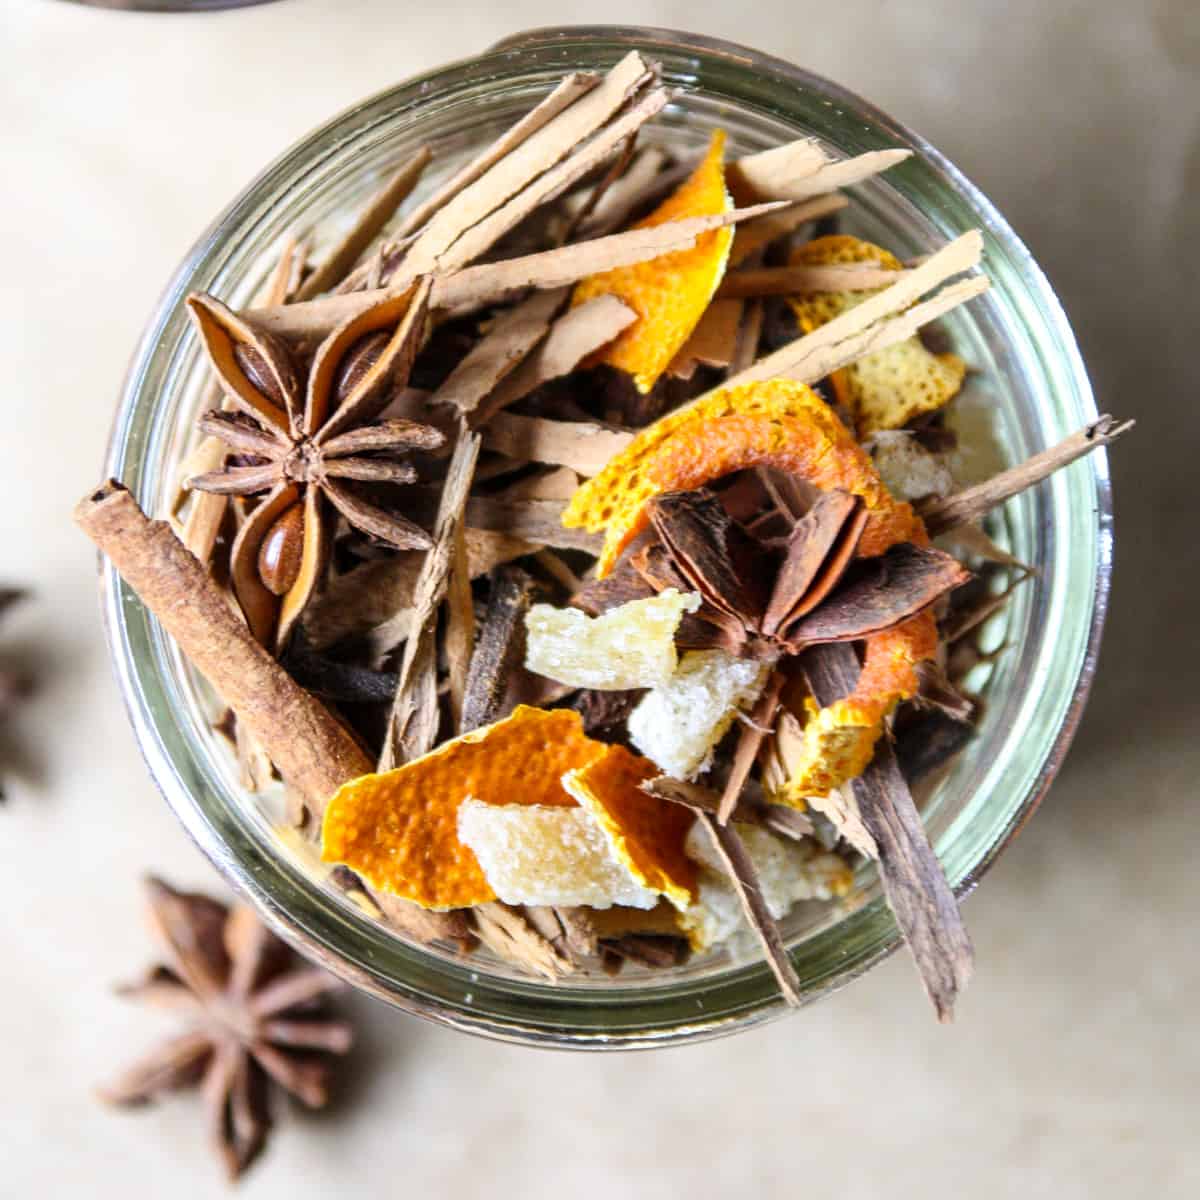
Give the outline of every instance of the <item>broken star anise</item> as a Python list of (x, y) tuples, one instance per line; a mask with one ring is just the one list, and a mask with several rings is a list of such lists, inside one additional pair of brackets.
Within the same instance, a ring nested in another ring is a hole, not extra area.
[(432, 542), (424, 530), (401, 515), (381, 509), (354, 491), (354, 482), (397, 484), (414, 482), (417, 472), (403, 456), (413, 451), (437, 449), (445, 439), (437, 428), (407, 420), (375, 420), (398, 388), (405, 383), (427, 330), (429, 286), (424, 280), (401, 295), (390, 296), (341, 324), (315, 349), (303, 388), (292, 352), (282, 341), (258, 331), (215, 298), (197, 293), (187, 299), (208, 357), (235, 411), (208, 411), (198, 420), (201, 430), (223, 441), (235, 457), (220, 469), (187, 479), (186, 486), (201, 491), (241, 496), (267, 493), (245, 520), (232, 548), (230, 568), (234, 591), (255, 636), (280, 648), (317, 585), (328, 554), (330, 507), (357, 529), (401, 549), (427, 548)]
[(675, 639), (680, 648), (721, 648), (735, 655), (772, 661), (815, 644), (865, 639), (910, 619), (971, 576), (950, 554), (904, 542), (873, 558), (855, 557), (866, 519), (860, 498), (838, 490), (819, 493), (807, 512), (791, 521), (786, 536), (762, 541), (731, 515), (716, 492), (701, 489), (661, 494), (647, 504), (651, 528), (631, 546), (607, 579), (588, 585), (574, 602), (594, 612), (671, 587), (700, 594), (701, 607), (682, 621)]
[(236, 1179), (262, 1148), (271, 1127), (270, 1080), (314, 1108), (327, 1102), (330, 1054), (345, 1054), (353, 1041), (349, 1024), (329, 1016), (322, 1007), (323, 996), (342, 985), (325, 971), (303, 964), (243, 906), (227, 907), (205, 896), (176, 891), (156, 878), (147, 879), (148, 915), (167, 962), (152, 969), (140, 982), (121, 988), (123, 996), (181, 1015), (189, 1026), (154, 1049), (99, 1093), (112, 1104), (131, 1105), (147, 1103), (167, 1091), (198, 1085), (204, 1098), (213, 1141), (230, 1177)]

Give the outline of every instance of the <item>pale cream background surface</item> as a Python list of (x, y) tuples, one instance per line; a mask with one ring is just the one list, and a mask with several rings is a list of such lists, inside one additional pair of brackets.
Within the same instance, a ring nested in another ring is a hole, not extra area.
[(246, 1197), (379, 1196), (840, 1197), (1186, 1197), (1200, 1194), (1197, 873), (1196, 411), (1200, 160), (1200, 7), (1192, 0), (881, 0), (633, 3), (298, 0), (222, 16), (164, 17), (88, 10), (52, 0), (6, 0), (0, 7), (0, 363), (0, 580), (28, 584), (38, 595), (0, 640), (35, 661), (43, 687), (17, 729), (30, 769), (0, 814), (3, 879), (0, 927), (0, 1196), (207, 1197), (223, 1191), (190, 1097), (129, 1117), (104, 1111), (89, 1091), (151, 1038), (152, 1023), (111, 996), (108, 985), (143, 966), (148, 948), (138, 924), (138, 873), (152, 867), (183, 883), (220, 886), (155, 793), (138, 757), (101, 645), (90, 550), (68, 522), (71, 503), (94, 482), (126, 359), (168, 273), (216, 211), (271, 157), (328, 115), (380, 87), (526, 26), (597, 18), (695, 29), (760, 46), (845, 82), (930, 137), (998, 202), (1058, 284), (1090, 362), (1101, 405), (1141, 423), (1115, 457), (1119, 555), (1113, 615), (1093, 702), (1067, 765), (1040, 814), (966, 907), (980, 966), (955, 1028), (936, 1028), (903, 956), (817, 1009), (733, 1040), (669, 1053), (598, 1058), (535, 1053), (471, 1040), (357, 1001), (363, 1039), (334, 1113), (285, 1115), (267, 1155), (243, 1186)]

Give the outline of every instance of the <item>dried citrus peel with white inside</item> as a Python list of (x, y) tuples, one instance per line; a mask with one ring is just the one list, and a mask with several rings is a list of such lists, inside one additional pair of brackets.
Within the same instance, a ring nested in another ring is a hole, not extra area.
[[(598, 853), (601, 842), (590, 836), (575, 856), (592, 874), (580, 880), (599, 901), (610, 884), (614, 903), (633, 903), (639, 885), (678, 898), (690, 887), (689, 867), (681, 866), (685, 810), (637, 792), (637, 785), (659, 772), (649, 761), (586, 737), (578, 712), (519, 706), (511, 716), (447, 742), (433, 752), (388, 772), (363, 776), (344, 785), (328, 803), (322, 827), (322, 861), (345, 863), (376, 889), (436, 909), (468, 907), (498, 899), (498, 890), (469, 844), (460, 837), (460, 819), (468, 838), (487, 846), (506, 899), (526, 889), (521, 903), (548, 903), (549, 887), (566, 886), (561, 876), (525, 869), (552, 854), (568, 827), (582, 838), (579, 822), (545, 816), (547, 810), (578, 811), (577, 796), (587, 794), (587, 808), (620, 871)], [(528, 808), (533, 814), (527, 822), (512, 813), (492, 821), (463, 806), (467, 801), (503, 809)], [(531, 844), (517, 862), (505, 850), (523, 828)], [(564, 777), (580, 781), (565, 790)]]
[(644, 793), (640, 786), (660, 773), (657, 765), (615, 744), (586, 767), (570, 772), (563, 777), (563, 786), (595, 818), (608, 839), (613, 851), (638, 883), (662, 895), (681, 911), (691, 904), (696, 894), (695, 867), (685, 853), (684, 844), (695, 818), (687, 808)]
[(518, 804), (571, 807), (575, 802), (560, 785), (564, 772), (586, 765), (605, 748), (585, 735), (578, 713), (568, 710), (546, 711), (521, 705), (509, 717), (446, 742), (432, 752), (388, 772), (363, 776), (344, 785), (328, 803), (322, 827), (322, 859), (346, 864), (376, 888), (430, 908), (467, 907), (497, 898), (473, 853), (457, 838), (458, 807), (468, 796), (488, 804)]
[[(585, 279), (576, 287), (571, 304), (578, 305), (603, 294), (614, 294), (638, 314), (639, 319), (624, 331), (599, 355), (599, 360), (629, 373), (642, 394), (650, 391), (699, 323), (722, 279), (735, 231), (729, 226), (701, 235), (692, 248), (671, 253), (628, 267), (617, 268)], [(706, 156), (683, 184), (635, 228), (647, 228), (683, 218), (725, 214), (734, 209), (724, 181), (724, 132), (714, 131)]]
[[(832, 374), (831, 381), (839, 401), (852, 414), (858, 434), (864, 438), (877, 431), (900, 428), (919, 415), (938, 410), (960, 391), (966, 370), (964, 360), (953, 354), (933, 354), (916, 335), (891, 346), (865, 355)], [(888, 251), (855, 237), (839, 235), (816, 239), (797, 248), (790, 257), (792, 266), (846, 265), (870, 263), (888, 270), (900, 271), (903, 265)], [(790, 299), (802, 333), (809, 333), (876, 293), (864, 292), (811, 293)]]
[(700, 605), (700, 596), (667, 588), (656, 596), (628, 602), (594, 618), (574, 608), (559, 609), (546, 604), (533, 605), (526, 617), (526, 667), (533, 672), (571, 686), (601, 690), (625, 690), (658, 686), (671, 678), (678, 661), (673, 638), (685, 612), (695, 612)]
[(640, 432), (603, 470), (576, 490), (562, 517), (563, 524), (606, 535), (596, 573), (603, 579), (627, 545), (648, 525), (645, 503), (654, 496), (671, 490), (690, 490), (749, 466), (772, 465), (793, 473), (822, 489), (840, 488), (862, 497), (869, 517), (860, 547), (863, 554), (875, 556), (900, 541), (915, 541), (920, 524), (909, 505), (894, 502), (874, 470), (869, 457), (821, 397), (808, 386), (784, 379), (773, 379), (719, 390), (667, 415)]

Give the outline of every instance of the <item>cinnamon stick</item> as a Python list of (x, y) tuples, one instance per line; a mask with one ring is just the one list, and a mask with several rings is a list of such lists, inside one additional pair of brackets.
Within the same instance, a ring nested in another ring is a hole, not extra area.
[[(201, 564), (176, 537), (166, 522), (149, 520), (123, 485), (111, 480), (81, 500), (73, 514), (78, 525), (108, 557), (123, 578), (277, 766), (286, 784), (302, 798), (312, 817), (318, 823), (330, 798), (346, 782), (372, 771), (372, 764), (358, 742), (319, 700), (297, 685), (254, 637)], [(456, 913), (430, 913), (395, 897), (375, 897), (395, 927), (422, 941), (459, 937), (462, 921)]]
[(935, 536), (975, 520), (1006, 500), (1043, 480), (1056, 471), (1100, 447), (1110, 444), (1134, 426), (1135, 420), (1120, 421), (1108, 414), (1103, 414), (1099, 418), (1055, 445), (1004, 471), (983, 482), (941, 499), (934, 499), (916, 506), (930, 534)]

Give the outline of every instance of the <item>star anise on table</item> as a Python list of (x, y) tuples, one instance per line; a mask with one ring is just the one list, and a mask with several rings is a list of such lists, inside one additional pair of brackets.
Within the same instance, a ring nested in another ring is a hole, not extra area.
[(167, 961), (152, 968), (142, 980), (119, 990), (129, 998), (182, 1016), (187, 1027), (158, 1046), (100, 1092), (102, 1099), (117, 1105), (145, 1104), (167, 1091), (198, 1085), (204, 1098), (212, 1139), (231, 1179), (239, 1176), (263, 1147), (271, 1126), (270, 1094), (272, 1081), (312, 1108), (326, 1104), (332, 1054), (344, 1054), (353, 1043), (350, 1025), (327, 1014), (322, 998), (342, 985), (325, 971), (304, 964), (260, 923), (252, 910), (242, 904), (229, 907), (203, 895), (179, 892), (152, 876), (146, 881), (150, 923)]
[(427, 330), (429, 287), (424, 280), (401, 295), (388, 297), (339, 326), (315, 349), (303, 384), (294, 351), (280, 340), (258, 330), (213, 297), (197, 293), (188, 298), (189, 309), (209, 359), (234, 410), (207, 411), (199, 420), (200, 429), (224, 442), (232, 456), (221, 469), (189, 478), (185, 486), (199, 491), (245, 497), (266, 493), (242, 526), (230, 552), (232, 587), (256, 637), (281, 647), (318, 584), (329, 553), (329, 521), (333, 512), (340, 513), (350, 525), (399, 549), (427, 549), (432, 541), (422, 528), (398, 513), (386, 511), (354, 490), (356, 484), (408, 484), (418, 477), (406, 454), (437, 449), (446, 439), (437, 428), (413, 421), (376, 419), (408, 377)]
[(663, 493), (648, 503), (650, 528), (629, 548), (607, 579), (588, 584), (575, 598), (575, 604), (594, 613), (671, 588), (700, 594), (701, 608), (685, 617), (676, 634), (677, 646), (688, 649), (721, 648), (735, 655), (770, 661), (799, 654), (809, 645), (864, 639), (908, 620), (971, 576), (949, 553), (904, 542), (873, 558), (855, 557), (867, 516), (859, 498), (841, 490), (820, 492), (804, 514), (787, 518), (787, 533), (760, 539), (730, 513), (721, 495), (709, 489)]

